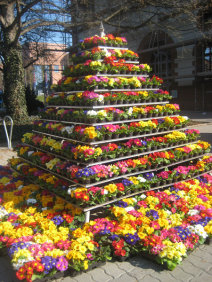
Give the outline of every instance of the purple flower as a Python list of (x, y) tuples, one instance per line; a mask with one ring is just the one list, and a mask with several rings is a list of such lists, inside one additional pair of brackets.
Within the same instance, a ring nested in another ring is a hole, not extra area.
[(151, 217), (155, 218), (153, 219), (158, 219), (159, 217), (158, 212), (154, 210), (149, 210), (151, 211), (146, 212), (146, 216)]
[(59, 215), (54, 217), (53, 216), (52, 221), (53, 221), (55, 225), (59, 225), (65, 220)]
[(123, 181), (122, 179), (122, 183), (124, 186), (128, 186), (133, 184), (133, 182), (126, 179), (124, 179)]
[(127, 207), (128, 205), (126, 202), (122, 201), (118, 201), (115, 205), (119, 207)]
[(125, 235), (124, 238), (127, 243), (131, 245), (135, 245), (140, 239), (137, 234), (136, 232), (134, 235), (128, 233), (128, 234)]

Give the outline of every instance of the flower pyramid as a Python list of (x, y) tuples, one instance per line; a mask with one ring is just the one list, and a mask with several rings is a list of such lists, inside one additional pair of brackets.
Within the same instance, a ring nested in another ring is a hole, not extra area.
[[(148, 65), (139, 63), (137, 54), (126, 48), (127, 39), (108, 35), (103, 37), (96, 36), (83, 40), (71, 56), (72, 64), (64, 70), (64, 76), (54, 88), (54, 93), (48, 96), (46, 108), (41, 112), (40, 119), (34, 122), (33, 132), (24, 134), (21, 145), (17, 147), (19, 158), (11, 159), (10, 164), (16, 173), (11, 174), (11, 178), (5, 180), (5, 170), (0, 173), (3, 192), (1, 213), (0, 240), (3, 246), (7, 246), (18, 278), (29, 281), (69, 271), (69, 275), (76, 271), (86, 270), (97, 262), (101, 262), (112, 258), (126, 258), (130, 255), (141, 254), (149, 256), (172, 270), (186, 256), (188, 251), (194, 249), (199, 243), (203, 243), (212, 232), (211, 192), (212, 180), (208, 172), (212, 171), (212, 156), (208, 155), (211, 145), (199, 139), (199, 132), (194, 129), (187, 129), (188, 118), (180, 115), (179, 105), (170, 103), (171, 97), (168, 92), (162, 89), (163, 80), (155, 75), (150, 76), (151, 69)], [(94, 221), (90, 220), (90, 212), (100, 208), (104, 215)], [(84, 212), (87, 221), (84, 225)], [(104, 208), (110, 204), (110, 209)]]

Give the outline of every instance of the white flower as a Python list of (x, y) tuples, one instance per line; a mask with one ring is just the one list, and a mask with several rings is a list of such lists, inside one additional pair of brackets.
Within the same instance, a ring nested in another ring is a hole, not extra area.
[(204, 238), (204, 239), (208, 237), (207, 233), (205, 231), (203, 226), (199, 224), (195, 225), (195, 231), (194, 232), (198, 235)]
[(104, 195), (108, 194), (108, 190), (104, 189), (103, 188), (103, 193)]
[(34, 204), (38, 201), (37, 200), (33, 198), (29, 199), (31, 198), (27, 199), (26, 203), (27, 201), (27, 204)]
[(96, 116), (97, 114), (97, 112), (93, 110), (91, 110), (87, 112), (87, 115), (90, 116)]
[(188, 210), (190, 211), (186, 214), (190, 216), (191, 216), (199, 214), (199, 211), (195, 209), (191, 209), (193, 210)]
[(190, 119), (188, 117), (188, 116), (181, 116), (186, 120)]
[(128, 115), (130, 115), (131, 116), (133, 112), (133, 108), (131, 106), (128, 110)]
[(128, 206), (130, 207), (126, 207), (125, 210), (128, 212), (136, 209), (133, 208), (135, 207)]
[(137, 177), (137, 180), (142, 183), (147, 181), (146, 180), (146, 179), (142, 177)]
[(2, 207), (1, 206), (0, 213), (0, 218), (4, 218), (3, 217), (8, 214), (8, 212)]
[(104, 101), (104, 96), (103, 95), (99, 95), (98, 100), (100, 102)]
[(71, 192), (77, 189), (75, 188), (77, 187), (72, 187), (74, 188), (70, 188), (67, 190), (67, 194), (70, 195), (71, 195)]
[(105, 55), (106, 57), (110, 57), (111, 56), (111, 52), (107, 51), (109, 50), (105, 48), (104, 51), (105, 51)]
[(166, 215), (171, 215), (172, 213), (172, 212), (168, 210), (163, 210), (168, 214)]
[(141, 199), (145, 199), (146, 197), (145, 193), (144, 195), (143, 193), (140, 197)]
[(65, 127), (61, 130), (62, 132), (66, 131), (68, 133), (72, 133), (73, 131), (74, 126), (67, 126)]
[(45, 207), (41, 209), (43, 210), (41, 211), (47, 210), (49, 208)]

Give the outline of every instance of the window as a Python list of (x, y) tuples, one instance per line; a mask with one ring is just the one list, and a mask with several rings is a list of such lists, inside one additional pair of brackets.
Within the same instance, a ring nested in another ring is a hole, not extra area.
[(204, 51), (204, 61), (203, 59), (204, 67), (204, 71), (212, 71), (212, 44), (211, 44), (207, 46), (206, 47)]
[(154, 70), (153, 70), (155, 74), (161, 77), (165, 77), (170, 75), (171, 66), (170, 65), (171, 63), (168, 54), (164, 52), (157, 52), (153, 54), (153, 66)]
[(54, 65), (54, 70), (55, 72), (59, 72), (59, 65)]

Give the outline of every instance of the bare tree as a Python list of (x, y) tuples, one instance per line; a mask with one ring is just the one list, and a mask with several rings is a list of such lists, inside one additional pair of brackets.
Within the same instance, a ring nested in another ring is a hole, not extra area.
[(63, 4), (64, 0), (58, 0), (54, 1), (48, 0), (0, 0), (0, 57), (2, 64), (2, 68), (4, 80), (4, 100), (8, 113), (17, 121), (22, 121), (28, 118), (24, 90), (25, 90), (24, 81), (24, 70), (22, 58), (22, 50), (20, 42), (25, 37), (33, 38), (30, 36), (40, 37), (47, 32), (44, 27), (51, 26), (54, 30), (59, 26), (63, 27), (64, 23), (62, 15), (68, 14)]
[[(177, 31), (192, 31), (194, 27), (200, 25), (200, 20), (203, 14), (211, 4), (211, 0), (185, 0), (181, 1), (177, 0), (129, 0), (117, 0), (111, 1), (107, 0), (103, 1), (93, 0), (72, 0), (72, 8), (71, 10), (73, 23), (79, 24), (72, 29), (76, 34), (85, 30), (91, 29), (95, 30), (95, 26), (101, 21), (111, 29), (111, 28), (120, 35), (125, 32), (134, 30), (135, 31), (147, 25), (163, 29), (163, 28)], [(179, 24), (176, 30), (176, 25), (171, 24), (168, 20), (173, 20)], [(186, 26), (184, 22), (189, 22), (190, 24)], [(78, 38), (74, 38), (75, 44)]]

